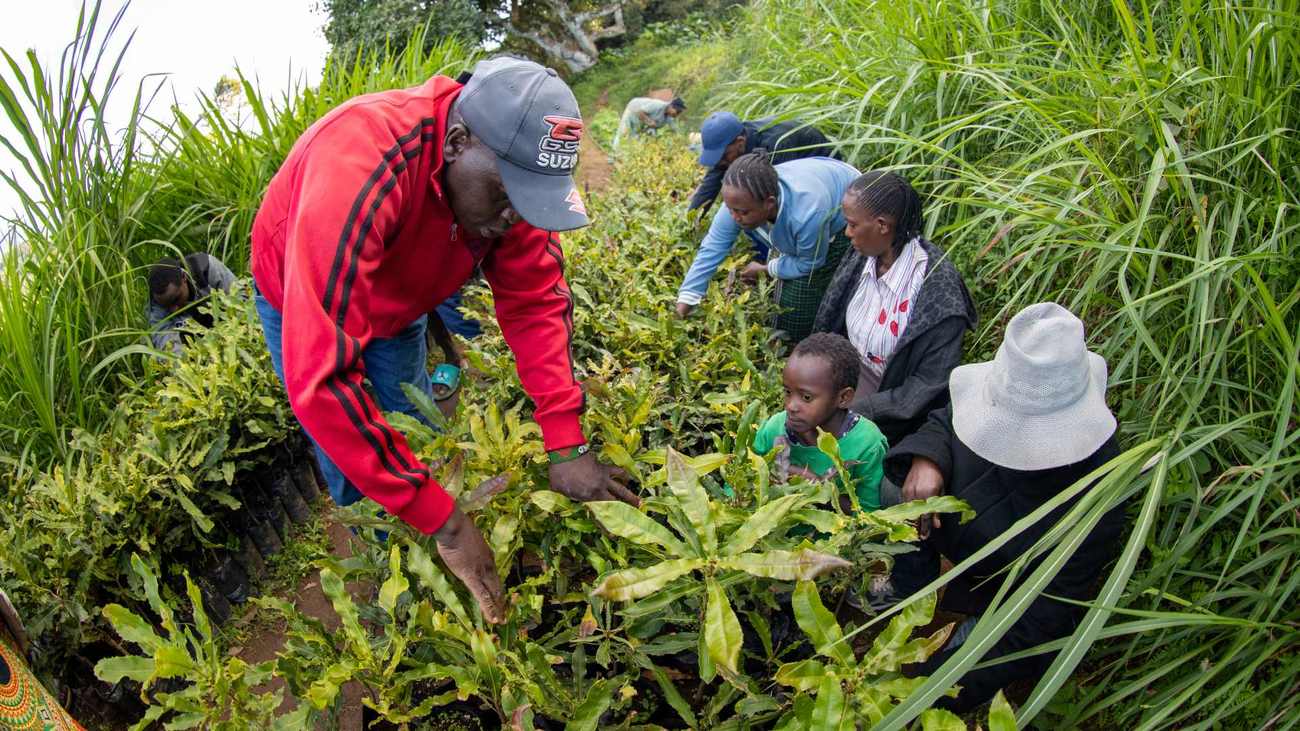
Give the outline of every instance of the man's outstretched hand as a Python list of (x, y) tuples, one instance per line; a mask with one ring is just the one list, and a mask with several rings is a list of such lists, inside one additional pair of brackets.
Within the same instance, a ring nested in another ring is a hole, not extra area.
[(565, 495), (570, 498), (581, 502), (619, 500), (638, 507), (641, 501), (626, 487), (629, 478), (626, 472), (619, 468), (599, 463), (592, 452), (587, 453), (571, 461), (550, 465), (549, 477), (552, 489)]
[(497, 572), (494, 555), (475, 524), (459, 507), (455, 507), (445, 523), (434, 535), (438, 551), (448, 568), (471, 592), (478, 604), (482, 614), (489, 623), (498, 624), (505, 620), (505, 603), (501, 581)]

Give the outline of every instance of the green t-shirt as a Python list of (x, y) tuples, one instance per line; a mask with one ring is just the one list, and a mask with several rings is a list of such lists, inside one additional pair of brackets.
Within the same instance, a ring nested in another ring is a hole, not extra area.
[[(854, 481), (859, 502), (863, 510), (875, 510), (881, 508), (879, 486), (883, 476), (883, 460), (888, 447), (887, 440), (875, 424), (865, 417), (851, 414), (848, 418), (856, 417), (856, 423), (838, 439), (841, 459), (848, 465)], [(814, 446), (805, 446), (790, 438), (790, 465), (804, 467), (819, 475), (824, 474), (835, 466), (831, 458)], [(783, 409), (768, 419), (755, 435), (753, 448), (756, 453), (764, 456), (774, 448), (776, 438), (786, 434), (786, 414)]]

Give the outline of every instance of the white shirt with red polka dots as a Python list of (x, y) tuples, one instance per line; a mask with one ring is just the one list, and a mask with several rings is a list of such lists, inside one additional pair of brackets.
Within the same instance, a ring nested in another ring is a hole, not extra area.
[(848, 338), (862, 357), (863, 369), (859, 390), (865, 387), (874, 392), (878, 387), (889, 358), (906, 328), (915, 300), (925, 276), (928, 256), (917, 239), (912, 239), (904, 247), (883, 277), (877, 276), (877, 261), (875, 257), (868, 258), (863, 268), (858, 286), (849, 303), (846, 314), (846, 326)]

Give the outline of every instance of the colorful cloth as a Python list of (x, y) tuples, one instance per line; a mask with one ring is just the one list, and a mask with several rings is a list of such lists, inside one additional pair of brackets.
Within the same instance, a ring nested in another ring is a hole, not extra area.
[(74, 720), (37, 680), (7, 633), (0, 629), (0, 731), (81, 731), (82, 727)]
[(778, 280), (777, 300), (782, 310), (775, 320), (774, 329), (784, 332), (791, 342), (798, 342), (811, 333), (822, 298), (842, 258), (849, 248), (850, 240), (841, 231), (830, 240), (825, 263), (809, 275), (796, 279)]
[[(850, 411), (846, 416), (841, 432), (837, 437), (841, 458), (851, 473), (859, 503), (864, 511), (880, 509), (880, 484), (883, 474), (883, 462), (888, 446), (886, 439), (873, 422)], [(770, 417), (756, 433), (753, 445), (754, 452), (764, 456), (775, 447), (777, 438), (784, 436), (790, 446), (790, 465), (804, 467), (819, 475), (824, 475), (835, 466), (833, 461), (815, 445), (801, 445), (797, 436), (789, 433), (786, 427), (786, 412), (782, 410)]]
[(861, 356), (865, 384), (872, 393), (877, 390), (888, 359), (893, 353), (910, 319), (912, 306), (926, 276), (928, 257), (917, 238), (905, 244), (884, 276), (877, 276), (877, 257), (867, 257), (857, 289), (849, 303), (846, 318), (848, 338)]

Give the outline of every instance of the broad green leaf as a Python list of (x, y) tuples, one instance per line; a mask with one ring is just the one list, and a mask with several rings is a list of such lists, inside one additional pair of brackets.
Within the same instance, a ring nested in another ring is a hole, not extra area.
[(207, 533), (211, 532), (214, 527), (213, 521), (205, 515), (191, 499), (181, 491), (177, 491), (173, 493), (183, 510), (187, 513), (202, 532)]
[(743, 637), (738, 619), (724, 590), (713, 577), (709, 577), (706, 584), (707, 598), (705, 613), (704, 628), (705, 643), (710, 657), (718, 667), (726, 669), (734, 675), (738, 673), (738, 667)]
[[(881, 720), (894, 707), (893, 696), (886, 689), (892, 681), (878, 682), (873, 680), (872, 684), (863, 684), (859, 686), (851, 699), (859, 716), (865, 719), (868, 723), (873, 724)], [(897, 680), (909, 680), (904, 677)], [(922, 683), (925, 679), (920, 679)]]
[(806, 692), (816, 689), (826, 674), (826, 669), (823, 663), (815, 659), (808, 659), (782, 665), (775, 674), (773, 679), (780, 684), (792, 687), (801, 692)]
[(662, 588), (675, 579), (703, 566), (704, 562), (700, 559), (691, 558), (665, 561), (646, 568), (628, 569), (615, 572), (606, 576), (593, 590), (593, 594), (609, 600), (622, 601), (644, 597)]
[(323, 568), (320, 573), (320, 582), (323, 593), (329, 598), (333, 607), (341, 620), (341, 626), (354, 651), (367, 664), (374, 662), (368, 635), (360, 623), (358, 611), (341, 578), (331, 568)]
[(706, 492), (700, 484), (698, 474), (681, 454), (670, 448), (667, 450), (666, 463), (669, 489), (678, 501), (682, 510), (696, 532), (705, 555), (713, 555), (717, 550), (716, 528), (711, 513), (711, 508)]
[(123, 639), (140, 646), (147, 653), (151, 654), (166, 642), (164, 641), (146, 621), (126, 608), (116, 604), (109, 604), (102, 609), (102, 613), (109, 621), (115, 630)]
[(575, 504), (566, 496), (550, 490), (535, 490), (529, 494), (529, 499), (534, 505), (547, 514), (567, 514), (575, 509)]
[(767, 503), (759, 508), (730, 536), (720, 552), (725, 556), (734, 556), (749, 550), (779, 525), (789, 512), (807, 498), (798, 493), (787, 495)]
[(175, 631), (174, 615), (170, 606), (161, 599), (156, 575), (152, 571), (138, 555), (133, 553), (131, 557), (131, 564), (134, 571), (141, 579), (146, 596), (150, 606), (163, 620), (163, 627), (169, 630)]
[(342, 685), (351, 679), (356, 668), (352, 662), (345, 660), (333, 664), (326, 668), (308, 689), (307, 698), (312, 705), (319, 710), (324, 710), (332, 704), (337, 696)]
[(853, 729), (855, 725), (850, 714), (847, 718), (843, 692), (840, 679), (831, 674), (823, 677), (817, 691), (816, 701), (813, 707), (810, 728), (820, 731), (828, 731), (840, 729)]
[(930, 709), (921, 713), (920, 718), (922, 731), (967, 731), (967, 726), (961, 718), (949, 711), (941, 709)]
[(202, 597), (199, 588), (194, 584), (187, 571), (184, 576), (186, 585), (186, 591), (192, 607), (194, 624), (204, 642), (211, 642), (212, 636), (210, 621), (204, 609)]
[(1001, 690), (999, 690), (993, 699), (989, 710), (988, 721), (989, 731), (1017, 731), (1018, 728), (1014, 711)]
[(129, 678), (135, 681), (143, 683), (151, 679), (154, 675), (155, 665), (153, 659), (148, 657), (128, 656), (102, 659), (94, 666), (94, 672), (99, 679), (107, 683), (114, 684), (125, 678)]
[[(698, 633), (698, 644), (696, 652), (699, 663), (699, 678), (704, 683), (711, 683), (717, 675), (717, 670), (715, 664), (711, 658), (709, 649), (706, 643), (706, 633), (702, 631)], [(704, 600), (707, 601), (707, 595)]]
[(842, 630), (832, 614), (825, 607), (821, 601), (816, 584), (811, 581), (804, 580), (799, 582), (792, 595), (792, 606), (797, 623), (811, 641), (818, 653), (830, 658), (840, 665), (851, 666), (857, 664), (849, 642), (842, 641)]
[(788, 581), (795, 580), (811, 580), (831, 570), (852, 567), (851, 563), (838, 557), (807, 549), (801, 549), (797, 551), (775, 550), (762, 553), (749, 553), (717, 561), (719, 567), (743, 571), (755, 576)]
[(186, 649), (181, 646), (165, 645), (158, 648), (154, 654), (154, 673), (156, 677), (161, 678), (182, 677), (191, 675), (198, 669)]
[(763, 457), (747, 449), (750, 464), (756, 476), (756, 482), (754, 486), (755, 493), (759, 501), (766, 501), (768, 492), (770, 487), (770, 470), (766, 462)]
[(898, 614), (892, 618), (887, 628), (875, 638), (870, 651), (862, 661), (867, 673), (876, 674), (898, 670), (901, 665), (922, 661), (942, 647), (951, 631), (951, 625), (928, 638), (909, 642), (908, 639), (915, 628), (923, 626), (930, 622), (936, 605), (936, 594), (932, 592), (908, 605)]
[(818, 509), (804, 509), (795, 512), (794, 516), (802, 522), (812, 526), (821, 533), (833, 534), (837, 533), (849, 523), (849, 519), (834, 512)]
[(959, 513), (959, 521), (963, 523), (968, 522), (976, 514), (969, 504), (962, 500), (953, 496), (944, 495), (920, 500), (903, 503), (872, 512), (871, 516), (882, 521), (890, 521), (903, 522), (914, 520), (923, 515), (934, 513)]
[(499, 516), (493, 527), (489, 537), (489, 542), (499, 565), (503, 564), (509, 560), (512, 545), (518, 530), (520, 522), (518, 516), (512, 513), (507, 513)]
[(424, 588), (428, 589), (441, 604), (445, 607), (466, 627), (473, 624), (460, 599), (447, 578), (433, 562), (427, 551), (417, 543), (409, 543), (407, 551), (408, 566)]
[(613, 701), (613, 695), (609, 680), (602, 679), (593, 682), (587, 693), (585, 700), (575, 709), (572, 716), (565, 727), (566, 731), (593, 731), (597, 729), (600, 717), (609, 707)]
[(409, 583), (402, 570), (400, 548), (395, 544), (390, 549), (389, 566), (390, 575), (381, 586), (378, 597), (379, 604), (390, 616), (394, 618), (397, 602), (401, 595), (409, 589)]
[(828, 456), (838, 467), (842, 462), (838, 441), (835, 435), (818, 428), (817, 446), (819, 450)]
[(585, 503), (601, 525), (611, 533), (640, 545), (656, 544), (672, 552), (676, 557), (687, 558), (692, 556), (692, 552), (665, 527), (629, 504), (619, 501), (598, 501)]

